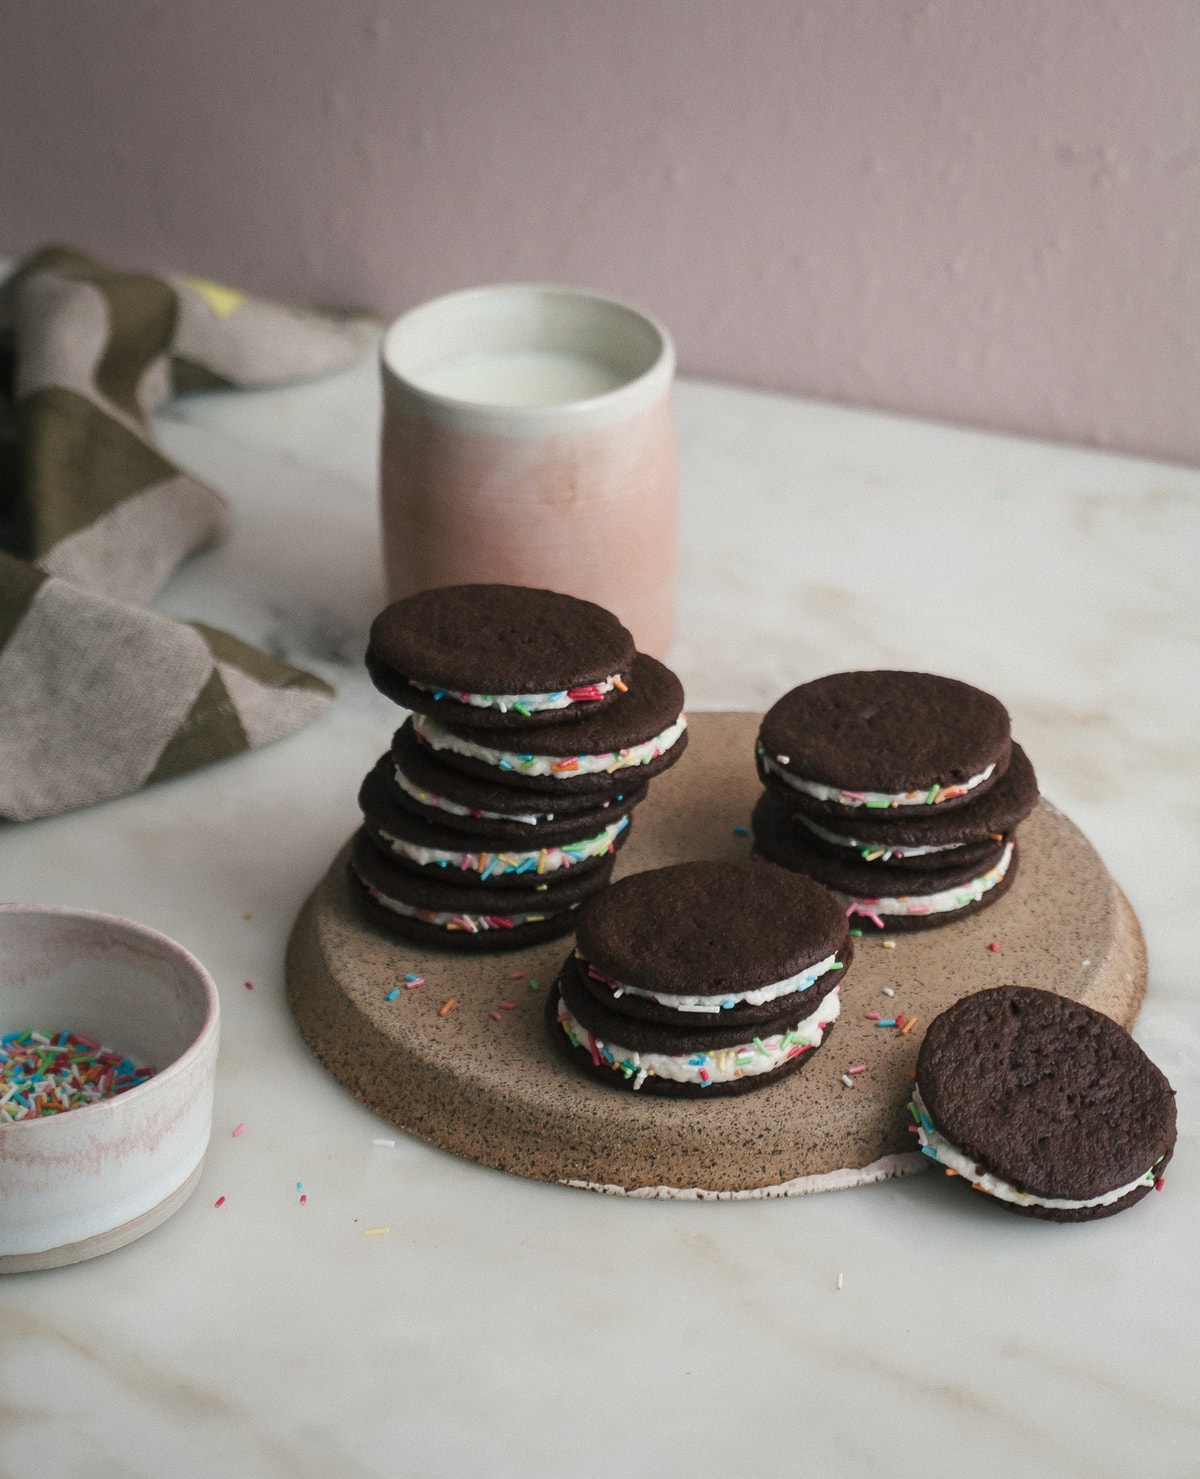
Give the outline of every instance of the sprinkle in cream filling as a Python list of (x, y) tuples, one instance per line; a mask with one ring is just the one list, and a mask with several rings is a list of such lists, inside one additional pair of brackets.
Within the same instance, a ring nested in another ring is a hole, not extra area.
[[(563, 911), (547, 911), (539, 913), (517, 913), (505, 915), (484, 915), (431, 911), (408, 905), (383, 894), (376, 888), (360, 879), (373, 899), (382, 907), (403, 917), (415, 919), (452, 931), (464, 931), (472, 933), (515, 928), (520, 925), (544, 921)], [(567, 910), (579, 907), (578, 902), (567, 906)]]
[(834, 954), (788, 978), (744, 992), (727, 993), (723, 995), (673, 994), (656, 992), (614, 981), (586, 962), (589, 975), (609, 987), (615, 999), (627, 994), (649, 1000), (670, 1009), (711, 1015), (745, 1004), (756, 1005), (763, 1004), (784, 996), (806, 991), (824, 975), (843, 967)]
[(536, 777), (567, 778), (574, 775), (615, 773), (621, 770), (649, 763), (674, 745), (686, 729), (686, 717), (682, 714), (664, 731), (650, 740), (612, 752), (599, 754), (558, 757), (499, 750), (453, 734), (427, 715), (417, 713), (412, 718), (415, 732), (435, 750), (447, 749), (505, 770)]
[(548, 693), (500, 694), (464, 693), (409, 679), (410, 686), (421, 691), (432, 693), (436, 702), (444, 698), (482, 709), (498, 709), (502, 714), (511, 710), (526, 716), (533, 713), (562, 710), (580, 702), (595, 702), (618, 686), (625, 691), (621, 676), (617, 673), (599, 682), (579, 685), (572, 688)]
[(1003, 1179), (983, 1170), (934, 1127), (920, 1095), (919, 1088), (914, 1087), (910, 1109), (914, 1118), (922, 1152), (951, 1171), (968, 1179), (975, 1189), (1010, 1203), (1064, 1210), (1081, 1209), (1111, 1205), (1142, 1186), (1156, 1184), (1155, 1166), (1132, 1182), (1095, 1198), (1079, 1199), (1048, 1198), (1021, 1191)]
[(553, 820), (554, 813), (512, 815), (466, 807), (430, 792), (410, 781), (397, 764), (394, 769), (396, 782), (399, 788), (419, 803), (452, 815), (505, 822), (510, 821), (532, 826)]
[(988, 780), (995, 771), (995, 764), (990, 764), (985, 770), (963, 782), (946, 785), (936, 782), (924, 791), (910, 791), (895, 793), (850, 790), (799, 777), (787, 769), (784, 761), (769, 755), (760, 745), (757, 751), (765, 768), (771, 773), (779, 776), (790, 786), (816, 799), (832, 801), (850, 808), (865, 806), (874, 810), (922, 804), (933, 805), (967, 794)]
[(752, 1039), (747, 1043), (708, 1052), (675, 1055), (641, 1052), (596, 1039), (573, 1015), (559, 996), (558, 1022), (574, 1046), (590, 1050), (595, 1065), (604, 1063), (633, 1081), (633, 1089), (639, 1089), (648, 1077), (655, 1076), (683, 1083), (713, 1084), (768, 1073), (795, 1057), (820, 1046), (826, 1029), (840, 1014), (840, 988), (835, 986), (825, 997), (814, 1012), (786, 1033)]
[(592, 837), (580, 842), (528, 851), (475, 852), (450, 850), (421, 846), (393, 836), (381, 828), (377, 830), (393, 852), (418, 864), (480, 874), (482, 880), (501, 874), (545, 874), (567, 869), (581, 862), (606, 855), (613, 850), (615, 838), (630, 824), (626, 815)]
[(831, 890), (845, 908), (848, 915), (860, 915), (871, 919), (880, 928), (884, 927), (880, 916), (915, 916), (949, 912), (978, 901), (1004, 878), (1013, 855), (1014, 845), (1010, 840), (1006, 845), (1000, 859), (991, 869), (964, 885), (930, 894), (879, 898), (863, 898)]
[(889, 861), (894, 858), (907, 858), (921, 856), (958, 849), (967, 844), (956, 842), (912, 846), (866, 842), (839, 834), (821, 826), (806, 816), (798, 815), (792, 819), (828, 843), (858, 852), (866, 862)]

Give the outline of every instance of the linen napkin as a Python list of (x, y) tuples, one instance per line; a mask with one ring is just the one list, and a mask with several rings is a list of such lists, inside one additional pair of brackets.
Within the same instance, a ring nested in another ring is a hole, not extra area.
[(373, 320), (283, 307), (199, 279), (113, 271), (73, 250), (52, 246), (36, 253), (0, 286), (0, 817), (24, 821), (107, 799), (290, 734), (327, 707), (334, 691), (324, 681), (207, 625), (170, 620), (143, 607), (183, 558), (227, 534), (230, 510), (221, 495), (172, 465), (155, 446), (148, 427), (152, 411), (177, 390), (260, 385), (332, 371), (360, 356), (376, 332)]

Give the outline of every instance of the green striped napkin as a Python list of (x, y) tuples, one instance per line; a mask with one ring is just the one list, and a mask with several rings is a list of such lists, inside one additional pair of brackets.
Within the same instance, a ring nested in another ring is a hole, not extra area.
[(223, 497), (177, 468), (157, 450), (148, 432), (151, 412), (177, 390), (258, 385), (335, 370), (362, 354), (377, 328), (370, 320), (278, 306), (196, 278), (115, 272), (68, 248), (39, 250), (0, 286), (0, 817), (24, 821), (104, 800), (290, 734), (328, 706), (334, 692), (326, 683), (210, 626), (173, 621), (143, 607), (184, 557), (226, 535), (230, 513)]

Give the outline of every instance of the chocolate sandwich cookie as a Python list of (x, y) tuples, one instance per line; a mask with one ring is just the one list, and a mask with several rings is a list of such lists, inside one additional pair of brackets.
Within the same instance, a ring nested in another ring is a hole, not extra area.
[(634, 660), (627, 693), (576, 723), (547, 726), (520, 738), (443, 723), (441, 718), (422, 713), (412, 716), (416, 736), (445, 766), (519, 790), (553, 791), (555, 795), (613, 796), (632, 783), (643, 783), (673, 765), (685, 750), (687, 739), (682, 687), (676, 675), (652, 657), (638, 653)]
[(1007, 986), (974, 993), (957, 1002), (930, 1023), (919, 1053), (911, 1108), (923, 1152), (973, 1188), (1028, 1216), (1057, 1221), (1093, 1220), (1126, 1209), (1160, 1186), (1176, 1140), (1176, 1107), (1171, 1085), (1124, 1029), (1102, 1014), (1069, 998), (1027, 987)]
[(584, 826), (594, 819), (597, 831), (612, 817), (638, 804), (647, 794), (647, 784), (627, 771), (622, 774), (620, 787), (610, 795), (555, 793), (551, 788), (535, 791), (505, 785), (502, 771), (499, 780), (466, 774), (442, 763), (430, 747), (417, 740), (411, 718), (394, 734), (391, 751), (393, 796), (402, 806), (429, 821), (458, 831), (477, 832), (482, 828), (497, 837), (518, 843), (536, 830), (560, 822)]
[(611, 1085), (662, 1095), (740, 1094), (773, 1082), (798, 1068), (820, 1046), (840, 1012), (840, 986), (852, 958), (845, 917), (829, 894), (811, 881), (764, 864), (703, 862), (676, 865), (626, 877), (584, 906), (576, 922), (578, 949), (565, 963), (547, 1008), (552, 1040), (584, 1071)]
[(516, 840), (497, 835), (486, 821), (480, 821), (470, 834), (418, 816), (397, 801), (392, 758), (386, 754), (365, 778), (358, 799), (371, 840), (397, 864), (425, 876), (472, 887), (527, 889), (533, 884), (558, 882), (567, 872), (578, 873), (596, 868), (616, 851), (628, 838), (631, 804), (547, 822)]
[(520, 948), (571, 933), (577, 909), (587, 898), (607, 885), (614, 860), (607, 856), (593, 869), (573, 873), (552, 884), (532, 884), (523, 890), (495, 888), (489, 883), (467, 888), (460, 883), (428, 878), (400, 866), (377, 847), (364, 829), (355, 836), (350, 863), (351, 876), (359, 886), (361, 902), (369, 918), (392, 934), (428, 945), (465, 952), (492, 952)]
[(998, 900), (1012, 885), (1017, 872), (1018, 850), (1013, 836), (991, 842), (982, 858), (940, 869), (913, 869), (850, 857), (844, 860), (814, 848), (794, 822), (785, 803), (768, 790), (755, 806), (751, 821), (756, 856), (809, 877), (829, 888), (848, 915), (868, 920), (877, 928), (898, 931), (925, 929), (958, 920)]
[(972, 868), (980, 874), (994, 863), (1007, 836), (1031, 813), (1039, 797), (1035, 773), (1024, 751), (1014, 742), (1008, 769), (985, 793), (948, 812), (934, 806), (917, 815), (862, 808), (844, 818), (807, 815), (805, 799), (773, 775), (766, 788), (786, 806), (796, 837), (809, 848), (842, 863), (868, 864), (921, 872)]
[(635, 652), (633, 637), (612, 613), (594, 603), (552, 591), (511, 585), (481, 584), (440, 587), (399, 600), (381, 611), (371, 628), (365, 663), (372, 680), (385, 695), (409, 709), (438, 716), (449, 724), (505, 729), (528, 729), (572, 720), (603, 708), (627, 688)]
[(757, 747), (758, 766), (765, 782), (774, 778), (806, 800), (809, 815), (841, 816), (864, 809), (916, 814), (927, 808), (958, 808), (996, 782), (1008, 766), (1011, 747), (1009, 714), (997, 699), (963, 682), (930, 674), (886, 670), (834, 674), (803, 685), (787, 693), (764, 716)]

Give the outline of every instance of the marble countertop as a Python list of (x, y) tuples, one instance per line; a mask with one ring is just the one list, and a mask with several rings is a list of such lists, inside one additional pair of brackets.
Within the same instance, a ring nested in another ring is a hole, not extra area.
[(224, 1026), (213, 1140), (197, 1195), (158, 1231), (104, 1259), (0, 1283), (0, 1473), (99, 1471), (114, 1476), (508, 1476), (711, 1475), (1074, 1476), (1103, 1479), (1200, 1473), (1200, 1262), (1193, 1253), (1200, 1214), (1200, 1021), (1193, 950), (1200, 905), (1200, 792), (1197, 788), (1200, 472), (686, 381), (677, 392), (683, 507), (679, 637), (671, 656), (694, 708), (760, 708), (808, 676), (858, 666), (920, 667), (964, 678), (1001, 696), (1048, 795), (1084, 829), (1133, 903), (1148, 937), (1151, 986), (1135, 1034), (1179, 1090), (1181, 1138), (1164, 1193), (1116, 1219), (1065, 1227), (1011, 1217), (932, 1174), (816, 1197), (734, 1204), (628, 1201), (532, 1183), (459, 1161), (395, 1130), (354, 1102), (309, 1056), (283, 1000), (283, 944), (299, 906), (355, 823), (357, 785), (390, 737), (396, 710), (370, 688), (360, 663), (368, 623), (383, 601), (374, 499), (379, 400), (373, 364), (326, 381), (274, 392), (191, 396), (158, 418), (166, 452), (228, 493), (237, 513), (231, 540), (177, 573), (158, 607), (227, 628), (333, 680), (339, 697), (323, 718), (281, 743), (115, 803), (0, 832), (0, 896), (118, 912), (166, 931), (205, 961), (221, 988)]

